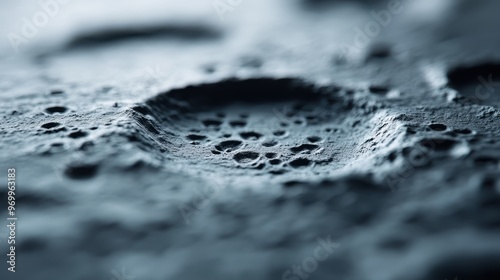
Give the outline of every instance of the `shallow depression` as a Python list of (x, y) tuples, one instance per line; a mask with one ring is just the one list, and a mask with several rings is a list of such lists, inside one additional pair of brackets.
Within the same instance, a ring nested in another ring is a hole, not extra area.
[[(142, 105), (148, 113), (148, 126), (144, 125), (144, 118), (139, 111), (132, 115), (138, 124), (139, 133), (143, 136), (136, 139), (144, 147), (155, 156), (159, 155), (166, 158), (174, 157), (191, 167), (183, 172), (197, 172), (201, 170), (211, 173), (216, 173), (220, 177), (266, 175), (273, 177), (285, 174), (299, 174), (305, 172), (325, 175), (334, 173), (338, 170), (351, 167), (359, 159), (373, 156), (379, 148), (384, 147), (384, 141), (389, 141), (398, 134), (385, 127), (384, 114), (376, 116), (372, 113), (367, 114), (365, 108), (358, 108), (351, 103), (336, 99), (335, 92), (325, 88), (319, 90), (314, 85), (293, 79), (251, 79), (249, 80), (228, 80), (173, 90), (159, 95)], [(363, 146), (363, 139), (371, 139), (369, 150)], [(353, 127), (353, 118), (366, 125)], [(350, 133), (336, 133), (339, 131), (347, 131)], [(296, 121), (301, 119), (300, 126)]]

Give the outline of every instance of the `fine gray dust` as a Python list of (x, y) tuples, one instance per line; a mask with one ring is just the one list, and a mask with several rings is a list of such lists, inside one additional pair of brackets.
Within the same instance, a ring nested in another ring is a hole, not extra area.
[[(321, 279), (358, 280), (500, 280), (500, 51), (498, 1), (293, 0), (215, 1), (96, 1), (2, 1), (0, 56), (0, 246), (0, 279), (133, 280), (197, 279), (288, 280)], [(15, 169), (15, 191), (8, 190), (9, 171)], [(13, 216), (17, 217), (15, 231), (7, 227)], [(8, 204), (15, 200), (15, 215), (9, 214)]]

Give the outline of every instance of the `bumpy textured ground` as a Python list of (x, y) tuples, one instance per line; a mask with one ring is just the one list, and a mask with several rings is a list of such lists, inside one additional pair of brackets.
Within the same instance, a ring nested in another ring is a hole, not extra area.
[[(243, 1), (224, 13), (222, 22), (210, 1), (176, 4), (150, 0), (140, 4), (120, 1), (74, 1), (61, 6), (57, 15), (15, 54), (9, 43), (0, 46), (0, 169), (17, 168), (18, 243), (16, 273), (7, 272), (5, 261), (0, 271), (1, 279), (145, 279), (291, 279), (388, 280), (500, 279), (500, 50), (498, 1), (403, 1), (401, 13), (393, 14), (377, 35), (361, 38), (355, 27), (363, 29), (375, 18), (371, 11), (387, 10), (389, 1)], [(40, 8), (36, 2), (30, 3), (2, 3), (1, 31), (21, 33), (23, 16), (30, 18)], [(2, 260), (6, 259), (6, 230), (1, 229)], [(0, 201), (7, 201), (7, 188), (0, 188)], [(347, 48), (364, 39), (366, 47)], [(326, 256), (317, 257), (318, 245)]]

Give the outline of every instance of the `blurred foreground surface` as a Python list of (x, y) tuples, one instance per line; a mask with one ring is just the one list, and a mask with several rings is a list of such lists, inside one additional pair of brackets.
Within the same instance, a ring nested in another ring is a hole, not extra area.
[[(18, 224), (16, 273), (7, 272), (7, 265), (0, 270), (1, 279), (286, 279), (399, 280), (466, 279), (499, 280), (500, 247), (500, 67), (498, 1), (341, 1), (315, 0), (239, 1), (76, 1), (1, 2), (0, 33), (6, 35), (0, 43), (0, 173), (16, 167)], [(7, 257), (6, 230), (0, 230), (2, 259)], [(0, 201), (7, 201), (7, 188), (0, 188)], [(6, 221), (7, 213), (2, 210), (1, 220)]]

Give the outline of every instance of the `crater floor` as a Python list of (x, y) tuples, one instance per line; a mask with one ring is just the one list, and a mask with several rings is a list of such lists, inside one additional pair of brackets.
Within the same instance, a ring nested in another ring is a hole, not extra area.
[[(393, 14), (374, 36), (359, 33), (389, 6), (386, 1), (286, 1), (246, 1), (223, 13), (205, 0), (191, 5), (149, 0), (138, 5), (128, 1), (104, 4), (93, 0), (61, 6), (59, 13), (15, 54), (12, 46), (0, 44), (0, 171), (15, 167), (17, 176), (16, 201), (18, 217), (16, 274), (0, 268), (0, 279), (152, 279), (286, 279), (396, 280), (500, 279), (500, 120), (500, 41), (497, 34), (499, 1), (420, 1), (404, 4), (401, 13)], [(19, 18), (32, 16), (33, 3), (0, 3), (9, 13), (0, 19), (2, 32), (22, 32)], [(0, 250), (7, 253), (6, 230), (0, 230)], [(7, 201), (7, 188), (1, 187), (0, 201)]]

